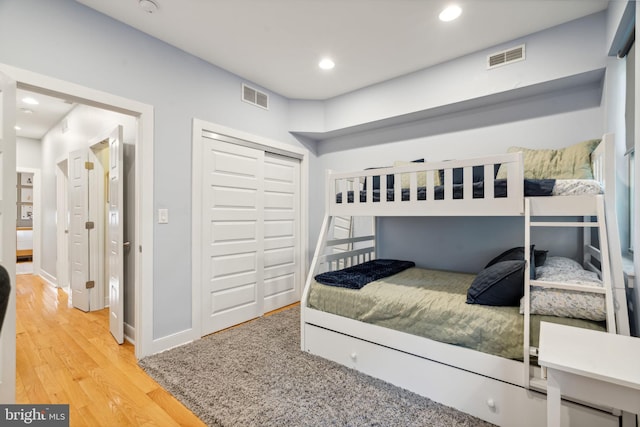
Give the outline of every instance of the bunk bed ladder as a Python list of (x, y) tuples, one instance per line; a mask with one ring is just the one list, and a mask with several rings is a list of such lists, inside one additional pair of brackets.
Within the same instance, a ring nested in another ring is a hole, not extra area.
[[(530, 346), (530, 318), (531, 286), (536, 286), (573, 291), (604, 294), (605, 300), (606, 322), (608, 333), (617, 333), (616, 313), (613, 295), (614, 279), (611, 269), (612, 264), (609, 243), (609, 237), (603, 196), (596, 196), (595, 201), (596, 214), (594, 222), (591, 216), (584, 217), (579, 220), (571, 219), (564, 221), (532, 221), (530, 200), (525, 197), (525, 236), (524, 247), (529, 248), (531, 244), (531, 228), (536, 227), (579, 227), (584, 229), (583, 267), (599, 273), (603, 286), (590, 286), (566, 284), (536, 280), (531, 280), (528, 267), (525, 271), (524, 306), (524, 337), (523, 350), (525, 387), (529, 389), (531, 380), (530, 365), (530, 357), (537, 354), (537, 349)], [(593, 229), (597, 229), (599, 249), (591, 244), (591, 233)], [(532, 262), (530, 251), (524, 250), (527, 267)], [(593, 264), (592, 256), (599, 260), (600, 268)]]
[[(325, 214), (316, 246), (316, 247), (305, 283), (304, 290), (301, 300), (301, 304), (305, 304), (308, 299), (309, 286), (311, 281), (315, 275), (319, 266), (319, 262), (320, 254), (323, 254), (326, 247), (327, 238), (330, 226), (332, 223), (332, 216)], [(301, 317), (300, 322), (301, 330), (301, 350), (305, 351), (305, 336), (304, 332), (305, 328), (304, 310), (301, 310)]]
[[(314, 254), (305, 283), (304, 291), (301, 300), (301, 304), (307, 304), (310, 288), (310, 283), (318, 273), (341, 269), (372, 260), (376, 258), (376, 247), (375, 243), (376, 235), (375, 221), (371, 221), (371, 230), (363, 230), (354, 237), (355, 227), (354, 217), (338, 216), (326, 214), (324, 218)], [(301, 349), (305, 350), (304, 335), (304, 328), (305, 322), (303, 309), (301, 313)], [(337, 225), (337, 221), (341, 221), (343, 225)], [(358, 243), (363, 247), (357, 248)], [(342, 231), (336, 233), (337, 229)]]
[[(524, 320), (523, 346), (524, 386), (529, 390), (531, 377), (530, 368), (530, 353), (532, 350), (530, 344), (530, 281), (529, 266), (531, 262), (530, 250), (524, 250), (525, 262), (524, 285)], [(524, 248), (530, 248), (531, 235), (531, 215), (530, 200), (527, 198), (524, 199), (525, 231)]]

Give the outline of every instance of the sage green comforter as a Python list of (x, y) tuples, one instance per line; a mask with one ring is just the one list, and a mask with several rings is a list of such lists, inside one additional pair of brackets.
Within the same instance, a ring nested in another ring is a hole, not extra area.
[[(524, 315), (519, 314), (519, 307), (500, 307), (466, 304), (466, 293), (475, 276), (471, 274), (416, 268), (410, 268), (400, 273), (368, 284), (359, 290), (335, 287), (313, 282), (309, 295), (308, 306), (315, 309), (443, 342), (468, 348), (511, 359), (522, 360), (522, 351)], [(537, 346), (540, 321), (560, 323), (593, 329), (604, 330), (603, 323), (549, 316), (531, 315), (531, 344)]]

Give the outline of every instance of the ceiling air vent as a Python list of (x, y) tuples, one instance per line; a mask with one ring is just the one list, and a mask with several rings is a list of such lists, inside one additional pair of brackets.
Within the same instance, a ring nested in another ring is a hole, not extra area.
[(253, 88), (243, 83), (242, 88), (242, 100), (246, 102), (257, 106), (268, 110), (268, 95)]
[(502, 51), (488, 56), (487, 59), (487, 68), (490, 69), (520, 61), (525, 60), (525, 46), (524, 44), (517, 47)]

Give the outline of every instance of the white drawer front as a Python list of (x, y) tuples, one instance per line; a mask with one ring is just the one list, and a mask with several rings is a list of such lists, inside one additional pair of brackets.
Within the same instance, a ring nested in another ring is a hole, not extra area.
[[(425, 359), (307, 324), (305, 328), (305, 343), (307, 351), (425, 396), (433, 400), (501, 426), (526, 426), (537, 427), (546, 425), (546, 395)], [(618, 427), (618, 417), (567, 402), (563, 402), (563, 426), (578, 427)]]

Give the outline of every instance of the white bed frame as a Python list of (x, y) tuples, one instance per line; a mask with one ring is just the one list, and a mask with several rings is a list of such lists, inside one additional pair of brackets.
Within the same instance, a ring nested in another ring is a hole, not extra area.
[[(530, 229), (535, 226), (559, 226), (584, 227), (584, 267), (598, 272), (604, 283), (604, 291), (607, 303), (609, 331), (629, 335), (629, 327), (619, 239), (615, 213), (614, 190), (606, 191), (604, 196), (569, 196), (525, 198), (523, 194), (523, 162), (521, 152), (475, 159), (430, 163), (416, 163), (406, 166), (345, 173), (327, 173), (327, 210), (301, 302), (301, 344), (302, 350), (337, 362), (498, 425), (539, 426), (546, 422), (546, 384), (543, 371), (529, 364), (529, 357), (538, 350), (529, 347), (529, 306), (525, 308), (525, 344), (523, 350), (524, 362), (507, 359), (350, 319), (309, 308), (308, 301), (311, 283), (316, 274), (358, 264), (376, 257), (375, 228), (370, 235), (336, 239), (331, 236), (335, 217), (372, 216), (525, 216), (525, 233), (524, 247), (529, 247)], [(594, 408), (582, 402), (563, 401), (563, 417), (567, 426), (619, 426), (619, 412), (611, 408)], [(493, 177), (494, 163), (507, 166), (508, 197), (494, 199), (491, 178), (485, 179), (485, 197), (477, 200), (472, 197), (472, 167), (481, 165), (485, 166), (485, 177)], [(615, 164), (613, 135), (607, 134), (592, 155), (594, 175), (603, 185), (615, 182)], [(435, 173), (444, 168), (444, 200), (417, 200), (418, 172), (426, 173), (427, 194), (433, 194)], [(373, 176), (380, 176), (380, 188), (386, 188), (384, 176), (394, 174), (395, 200), (372, 202)], [(452, 199), (453, 168), (464, 168), (464, 199)], [(563, 216), (584, 218), (584, 222), (535, 222), (536, 216)], [(409, 174), (411, 200), (401, 202), (401, 175)], [(530, 285), (564, 287), (560, 284), (532, 282), (525, 273), (525, 298), (528, 303)], [(598, 248), (591, 244), (591, 227), (596, 227), (600, 232)], [(366, 179), (366, 202), (360, 202), (358, 195)], [(354, 191), (353, 203), (347, 203), (347, 191)], [(592, 256), (601, 262), (602, 270), (595, 267)], [(344, 203), (337, 203), (336, 195), (341, 193)]]

